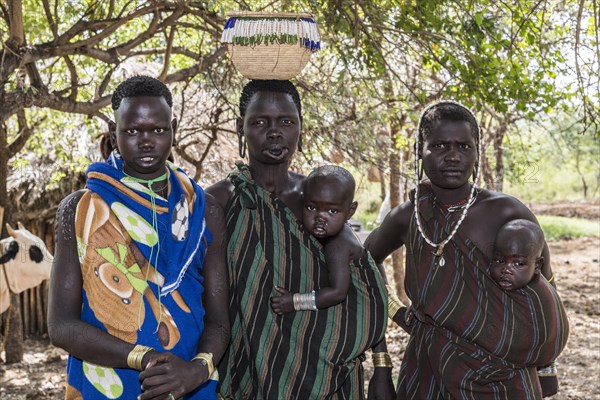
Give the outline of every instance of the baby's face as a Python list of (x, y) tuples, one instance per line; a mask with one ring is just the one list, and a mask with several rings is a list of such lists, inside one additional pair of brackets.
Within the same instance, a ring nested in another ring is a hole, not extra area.
[(505, 240), (500, 242), (496, 242), (490, 269), (490, 273), (493, 279), (505, 290), (515, 290), (524, 287), (533, 279), (534, 275), (538, 274), (540, 265), (539, 258), (532, 250), (528, 242), (521, 240), (517, 237), (514, 237), (509, 240)]
[(337, 235), (342, 229), (347, 219), (351, 216), (350, 209), (351, 199), (346, 198), (344, 189), (338, 184), (333, 183), (328, 185), (311, 185), (309, 189), (303, 195), (303, 224), (306, 229), (318, 239), (322, 239)]

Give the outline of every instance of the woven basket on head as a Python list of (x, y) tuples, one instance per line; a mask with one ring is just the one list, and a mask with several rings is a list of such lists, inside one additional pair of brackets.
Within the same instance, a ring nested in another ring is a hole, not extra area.
[(222, 42), (226, 43), (233, 63), (237, 70), (248, 79), (269, 79), (288, 80), (298, 75), (308, 62), (312, 53), (320, 49), (320, 40), (317, 27), (311, 14), (270, 13), (256, 12), (235, 12), (226, 14), (229, 18), (226, 22), (222, 37)]

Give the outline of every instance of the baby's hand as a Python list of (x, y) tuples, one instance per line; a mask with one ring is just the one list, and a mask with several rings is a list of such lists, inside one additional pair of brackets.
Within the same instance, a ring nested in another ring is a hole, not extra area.
[(279, 287), (275, 287), (275, 290), (281, 295), (277, 296), (271, 297), (271, 305), (273, 310), (276, 314), (281, 315), (294, 311), (293, 298), (293, 294), (285, 289)]

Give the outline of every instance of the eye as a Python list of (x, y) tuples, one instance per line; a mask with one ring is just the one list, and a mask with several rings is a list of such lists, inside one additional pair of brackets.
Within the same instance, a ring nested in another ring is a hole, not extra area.
[(265, 121), (261, 119), (260, 119), (253, 121), (253, 125), (259, 126), (263, 126), (265, 123)]
[(40, 263), (43, 259), (43, 254), (40, 248), (41, 247), (35, 246), (37, 245), (32, 245), (29, 249), (29, 255), (31, 260), (37, 263)]
[(472, 148), (472, 146), (468, 144), (461, 144), (460, 143), (459, 148), (463, 150), (468, 150)]
[(132, 136), (137, 134), (137, 130), (135, 129), (129, 129), (125, 130), (126, 131), (124, 132), (128, 135)]
[(494, 258), (493, 261), (493, 263), (498, 264), (503, 264), (504, 262), (504, 260), (500, 258)]
[(293, 121), (289, 119), (285, 119), (281, 121), (284, 126), (289, 126), (294, 124), (294, 121)]
[(442, 143), (435, 143), (430, 146), (431, 147), (435, 149), (442, 149), (446, 146)]
[(333, 215), (337, 214), (340, 211), (336, 209), (331, 208), (333, 209), (329, 209), (328, 212)]
[(154, 128), (154, 133), (158, 135), (160, 135), (164, 134), (167, 130), (163, 128), (156, 128), (155, 130)]
[(307, 205), (306, 208), (308, 211), (313, 211), (317, 209), (312, 205)]

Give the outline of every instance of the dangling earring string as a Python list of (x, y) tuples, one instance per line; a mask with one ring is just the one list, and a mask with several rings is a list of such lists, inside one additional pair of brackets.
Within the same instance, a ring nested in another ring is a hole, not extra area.
[[(415, 217), (419, 233), (428, 244), (435, 248), (434, 256), (440, 257), (439, 266), (445, 266), (445, 260), (443, 256), (443, 250), (446, 244), (453, 238), (466, 216), (469, 209), (474, 202), (473, 200), (479, 176), (479, 168), (475, 166), (476, 172), (468, 200), (458, 221), (447, 238), (437, 244), (427, 237), (421, 224), (418, 206), (419, 202), (419, 189), (421, 177), (419, 166), (420, 126), (420, 122), (416, 136), (415, 168), (417, 180), (415, 191)], [(468, 111), (476, 121), (475, 117), (470, 110), (459, 103), (447, 101), (443, 101), (434, 104), (426, 108), (423, 112), (421, 118), (422, 119), (424, 114), (430, 109), (435, 106), (445, 102), (458, 105)], [(478, 134), (478, 145), (477, 150), (478, 154), (477, 161), (477, 166), (481, 155), (481, 131), (479, 126), (477, 126)]]

